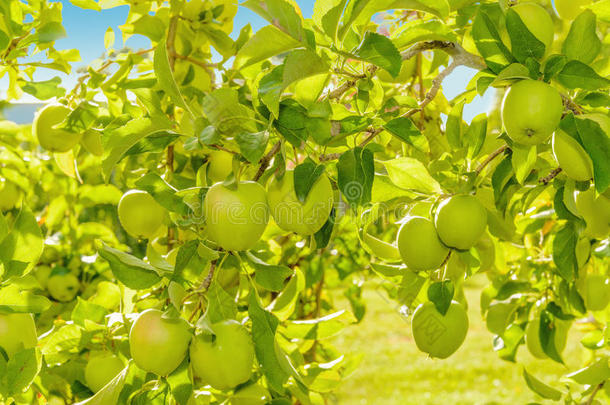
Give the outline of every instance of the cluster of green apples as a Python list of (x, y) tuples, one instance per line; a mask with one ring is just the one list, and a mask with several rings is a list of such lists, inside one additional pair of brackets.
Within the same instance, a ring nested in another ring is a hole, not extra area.
[[(243, 325), (234, 320), (225, 320), (211, 326), (213, 333), (193, 334), (188, 323), (184, 319), (166, 317), (163, 312), (155, 309), (148, 309), (140, 314), (132, 326), (129, 335), (129, 343), (131, 356), (138, 367), (146, 371), (162, 376), (167, 376), (177, 368), (188, 355), (190, 366), (190, 370), (197, 385), (208, 385), (216, 389), (224, 391), (232, 390), (249, 381), (252, 376), (255, 355), (252, 340), (248, 331)], [(261, 385), (253, 384), (238, 389), (230, 400), (233, 405), (249, 403), (256, 404), (263, 404), (270, 398), (269, 393)], [(247, 398), (253, 402), (244, 402)], [(114, 371), (118, 368), (118, 361)]]
[[(487, 226), (487, 210), (475, 196), (460, 194), (446, 199), (438, 207), (434, 221), (420, 216), (408, 217), (399, 230), (397, 238), (397, 244), (401, 258), (408, 268), (414, 271), (433, 271), (445, 264), (452, 249), (463, 251), (471, 249), (482, 238)], [(454, 353), (464, 342), (469, 324), (466, 310), (462, 304), (452, 300), (445, 314), (441, 314), (432, 302), (421, 303), (415, 310), (412, 321), (412, 330), (415, 342), (418, 348), (432, 357), (444, 359)]]
[[(280, 229), (306, 236), (314, 234), (326, 223), (332, 209), (334, 197), (331, 183), (327, 176), (323, 174), (317, 179), (303, 202), (297, 198), (294, 185), (294, 171), (287, 171), (282, 178), (273, 178), (265, 189), (260, 183), (252, 181), (241, 181), (230, 184), (217, 182), (208, 188), (203, 204), (206, 238), (213, 242), (219, 247), (228, 251), (241, 251), (250, 249), (259, 241), (268, 224), (271, 215)], [(137, 238), (153, 238), (165, 222), (166, 210), (156, 202), (152, 196), (142, 190), (130, 190), (123, 195), (118, 205), (118, 216), (121, 224), (127, 233)], [(228, 152), (218, 151), (212, 153), (206, 174), (216, 179), (225, 178), (231, 173), (216, 165), (222, 163), (219, 153), (230, 155)], [(229, 164), (225, 159), (223, 166)]]

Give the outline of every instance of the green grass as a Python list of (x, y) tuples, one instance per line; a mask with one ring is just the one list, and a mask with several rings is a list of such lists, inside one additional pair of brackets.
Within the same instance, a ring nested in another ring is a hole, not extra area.
[[(523, 378), (520, 365), (501, 360), (492, 349), (492, 334), (488, 332), (481, 317), (479, 306), (480, 286), (472, 283), (465, 291), (469, 306), (470, 328), (465, 342), (457, 352), (446, 360), (433, 360), (417, 350), (411, 334), (410, 321), (397, 312), (395, 303), (387, 300), (384, 295), (373, 288), (365, 289), (364, 294), (367, 304), (367, 312), (361, 324), (348, 327), (333, 341), (340, 351), (350, 353), (358, 352), (364, 355), (358, 370), (346, 380), (336, 394), (336, 403), (349, 405), (374, 404), (524, 404), (532, 401), (543, 402), (528, 389)], [(549, 360), (535, 360), (522, 345), (517, 356), (519, 363), (525, 365), (530, 373), (556, 387), (562, 387), (558, 379), (568, 369)], [(577, 332), (572, 332), (564, 356), (571, 370), (577, 369), (581, 360)], [(336, 303), (340, 308), (349, 305), (338, 297)]]

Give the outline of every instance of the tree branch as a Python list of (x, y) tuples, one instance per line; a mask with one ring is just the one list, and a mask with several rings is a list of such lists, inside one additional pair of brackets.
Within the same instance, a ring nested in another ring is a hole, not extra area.
[(168, 52), (168, 57), (170, 66), (172, 70), (174, 69), (176, 57), (175, 44), (175, 39), (177, 30), (178, 16), (173, 16), (170, 20), (169, 24), (167, 40), (166, 44), (166, 48)]
[(422, 52), (435, 49), (442, 50), (451, 56), (454, 60), (454, 62), (477, 70), (481, 70), (487, 67), (484, 61), (480, 56), (472, 54), (467, 51), (460, 45), (456, 43), (447, 41), (429, 41), (425, 42), (421, 42), (414, 45), (402, 53), (402, 60), (408, 60)]
[(595, 397), (599, 391), (603, 388), (604, 384), (604, 382), (601, 382), (596, 386), (586, 402), (585, 401), (585, 405), (589, 405), (593, 404)]
[(347, 91), (356, 85), (359, 80), (367, 77), (374, 74), (378, 69), (378, 67), (374, 65), (370, 65), (367, 69), (368, 70), (368, 74), (355, 75), (351, 75), (353, 78), (344, 83), (337, 88), (327, 93), (322, 99), (339, 99)]
[(507, 145), (503, 145), (495, 151), (490, 154), (475, 170), (475, 171), (477, 175), (481, 173), (488, 164), (492, 162), (495, 158), (504, 152), (509, 149)]
[(200, 289), (206, 291), (209, 287), (213, 279), (217, 263), (217, 260), (213, 260), (211, 263), (210, 269), (206, 277), (203, 281)]
[(281, 146), (281, 142), (279, 141), (274, 144), (272, 148), (260, 161), (260, 166), (254, 178), (254, 181), (258, 181), (268, 167), (270, 163), (273, 158), (279, 151)]
[(545, 185), (548, 185), (558, 174), (562, 172), (562, 168), (558, 167), (558, 168), (552, 170), (547, 176), (540, 179), (539, 178), (539, 182)]

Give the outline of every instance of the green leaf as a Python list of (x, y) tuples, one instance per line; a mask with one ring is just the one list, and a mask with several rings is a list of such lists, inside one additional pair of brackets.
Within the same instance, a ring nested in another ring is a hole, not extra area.
[(283, 79), (284, 64), (283, 64), (276, 67), (260, 79), (258, 86), (258, 93), (261, 100), (273, 115), (277, 118), (279, 115), (279, 105), (282, 92), (284, 88)]
[(610, 379), (610, 368), (608, 362), (608, 357), (604, 356), (602, 358), (587, 366), (581, 369), (566, 375), (566, 377), (571, 379), (578, 383), (578, 384), (595, 386), (609, 379)]
[(280, 294), (276, 298), (268, 307), (267, 309), (271, 311), (279, 320), (283, 321), (289, 318), (293, 313), (296, 307), (296, 304), (301, 292), (305, 289), (305, 279), (301, 270), (297, 266), (294, 270), (294, 274)]
[(595, 186), (598, 192), (604, 192), (610, 185), (610, 134), (606, 134), (599, 124), (593, 120), (577, 118), (575, 121), (581, 143), (589, 156), (591, 157), (593, 163)]
[(530, 78), (529, 73), (529, 69), (525, 66), (519, 63), (512, 63), (500, 72), (490, 85), (493, 87), (504, 87), (509, 86), (516, 81)]
[(186, 111), (194, 121), (195, 117), (184, 100), (179, 88), (175, 81), (172, 70), (170, 66), (167, 54), (166, 44), (165, 40), (161, 40), (156, 46), (153, 59), (154, 71), (160, 86), (163, 90), (163, 91), (167, 93), (174, 103)]
[(324, 225), (314, 234), (315, 248), (317, 249), (321, 249), (325, 248), (328, 244), (331, 238), (334, 226), (336, 214), (335, 208), (332, 208), (328, 219)]
[(309, 50), (299, 49), (291, 52), (287, 55), (284, 62), (283, 77), (283, 88), (287, 87), (291, 84), (311, 76), (328, 72), (329, 67), (327, 62), (315, 53)]
[(121, 158), (122, 159), (128, 156), (146, 153), (161, 153), (173, 142), (180, 138), (180, 135), (172, 131), (163, 130), (161, 131), (154, 132), (140, 140), (125, 152)]
[(575, 89), (577, 88), (594, 91), (610, 87), (610, 80), (600, 76), (589, 66), (579, 61), (573, 61), (568, 62), (558, 75), (557, 79), (561, 84), (570, 89)]
[(585, 10), (573, 21), (568, 34), (563, 44), (562, 50), (568, 59), (577, 60), (586, 64), (593, 62), (601, 50), (602, 44), (596, 33), (596, 15), (590, 10)]
[(173, 396), (176, 401), (177, 405), (187, 405), (191, 396), (193, 395), (193, 385), (189, 373), (189, 362), (188, 358), (185, 358), (178, 368), (171, 373), (167, 378), (167, 381), (170, 387)]
[(466, 100), (461, 100), (453, 106), (448, 116), (446, 126), (446, 134), (447, 140), (450, 146), (454, 148), (461, 148), (462, 146), (463, 111)]
[(369, 31), (366, 32), (362, 41), (358, 47), (353, 53), (355, 57), (378, 66), (384, 69), (394, 77), (397, 77), (400, 72), (402, 61), (401, 55), (400, 54), (390, 39), (382, 35)]
[(36, 313), (41, 313), (47, 310), (51, 306), (51, 302), (44, 296), (36, 295), (30, 291), (23, 290), (16, 284), (8, 284), (8, 285), (0, 289), (0, 312)]
[(249, 252), (245, 253), (246, 258), (250, 264), (255, 270), (255, 279), (256, 283), (268, 290), (279, 292), (284, 288), (286, 279), (294, 274), (294, 271), (288, 267), (283, 265), (272, 265), (263, 261)]
[(418, 20), (406, 22), (395, 32), (391, 36), (393, 42), (400, 50), (419, 42), (428, 41), (444, 41), (453, 42), (457, 41), (457, 37), (448, 25), (437, 19), (433, 19), (429, 20)]
[(208, 304), (206, 310), (205, 316), (209, 323), (214, 324), (227, 319), (235, 319), (237, 312), (237, 305), (235, 301), (235, 298), (225, 291), (219, 283), (213, 281), (210, 286), (206, 294)]
[(250, 132), (258, 132), (253, 120), (253, 111), (244, 105), (240, 104), (237, 90), (230, 88), (220, 88), (206, 95), (202, 102), (202, 106), (205, 116), (210, 122), (221, 134), (234, 135), (243, 131)]
[(541, 59), (545, 53), (545, 44), (538, 39), (528, 29), (521, 19), (518, 13), (511, 8), (506, 12), (506, 27), (511, 40), (511, 45), (512, 53), (519, 62), (524, 63), (528, 58)]
[(484, 59), (486, 64), (491, 71), (498, 74), (507, 66), (511, 64), (514, 60), (513, 56), (501, 40), (497, 29), (492, 20), (483, 11), (479, 11), (476, 16), (472, 27), (472, 35), (476, 46), (479, 52)]
[(544, 66), (544, 81), (548, 82), (561, 72), (561, 71), (565, 66), (568, 60), (565, 55), (550, 55), (546, 60)]
[(314, 2), (312, 19), (316, 26), (321, 27), (326, 34), (332, 39), (335, 39), (337, 32), (338, 23), (347, 2), (347, 0), (319, 0)]
[(191, 209), (186, 205), (181, 197), (176, 194), (176, 189), (155, 173), (150, 172), (138, 179), (135, 183), (138, 188), (147, 192), (162, 206), (170, 211), (178, 213), (182, 215), (188, 215)]
[(402, 157), (391, 160), (388, 160), (383, 162), (391, 180), (395, 185), (403, 189), (417, 191), (428, 194), (441, 193), (442, 191), (440, 185), (435, 179), (431, 177), (428, 171), (422, 162), (414, 158), (406, 157)]
[(244, 45), (237, 54), (234, 61), (233, 68), (238, 70), (267, 59), (276, 55), (303, 45), (300, 42), (273, 26), (269, 25), (262, 28), (253, 35)]
[(525, 180), (529, 175), (533, 169), (537, 161), (537, 148), (535, 145), (531, 146), (517, 144), (513, 144), (512, 149), (511, 161), (515, 175), (519, 184), (523, 185)]
[(572, 223), (568, 222), (556, 232), (553, 242), (553, 261), (555, 264), (561, 277), (568, 281), (572, 281), (576, 274), (577, 270), (577, 262), (575, 250), (578, 239), (578, 235)]
[(465, 143), (468, 147), (468, 157), (472, 159), (476, 158), (479, 154), (485, 142), (487, 131), (487, 116), (486, 112), (474, 117), (464, 137)]
[(44, 24), (39, 28), (38, 27), (37, 32), (32, 39), (32, 42), (37, 42), (41, 44), (53, 42), (61, 38), (66, 37), (66, 32), (64, 28), (60, 22), (56, 21), (51, 21)]
[(248, 313), (252, 321), (252, 335), (255, 348), (256, 357), (261, 365), (261, 369), (266, 378), (269, 383), (270, 387), (279, 392), (284, 392), (284, 384), (287, 380), (289, 375), (282, 367), (275, 349), (275, 335), (280, 321), (270, 312), (266, 310), (261, 306), (255, 293), (250, 293), (249, 300)]
[(452, 280), (444, 280), (446, 281), (436, 282), (431, 284), (428, 288), (427, 294), (428, 298), (435, 306), (438, 312), (443, 316), (445, 316), (453, 298), (454, 294), (454, 286)]
[(373, 154), (370, 150), (357, 147), (346, 152), (341, 155), (337, 164), (338, 178), (338, 187), (345, 198), (350, 204), (358, 206), (367, 204), (371, 199), (371, 193), (375, 175), (374, 170)]
[(319, 178), (325, 171), (325, 165), (318, 165), (310, 159), (308, 159), (301, 164), (295, 167), (293, 172), (295, 193), (300, 202), (304, 203), (311, 189)]
[(541, 345), (545, 354), (555, 361), (563, 364), (563, 362), (556, 346), (556, 338), (557, 328), (556, 324), (558, 321), (549, 311), (543, 310), (540, 316), (539, 337)]
[(533, 392), (545, 399), (549, 399), (555, 401), (559, 401), (562, 395), (561, 391), (558, 390), (544, 383), (535, 377), (528, 373), (524, 367), (523, 370), (523, 375), (527, 385)]
[(74, 5), (83, 9), (88, 9), (97, 11), (101, 11), (102, 9), (98, 3), (94, 0), (70, 0), (70, 3)]
[(601, 20), (607, 23), (610, 23), (610, 0), (601, 0), (603, 1), (598, 1), (593, 4), (590, 4), (587, 8), (593, 11), (597, 16)]
[(102, 258), (108, 262), (115, 277), (129, 288), (137, 290), (149, 288), (159, 282), (161, 278), (154, 267), (138, 258), (129, 254), (113, 248), (101, 242), (98, 247), (98, 252)]
[(304, 340), (317, 340), (329, 338), (335, 336), (339, 333), (350, 323), (355, 321), (354, 317), (348, 311), (343, 310), (329, 314), (323, 317), (313, 319), (288, 321), (285, 326), (281, 328), (282, 333), (286, 338)]
[(302, 23), (302, 18), (295, 8), (296, 4), (285, 0), (247, 0), (240, 5), (250, 9), (258, 14), (274, 26), (292, 37), (299, 42), (305, 42), (305, 35)]
[(42, 363), (42, 359), (36, 348), (30, 348), (18, 352), (9, 359), (6, 365), (6, 372), (0, 378), (0, 392), (6, 389), (9, 397), (18, 395), (33, 382), (34, 379), (40, 371)]
[(429, 151), (429, 146), (427, 138), (421, 133), (410, 118), (402, 117), (393, 119), (384, 124), (383, 128), (402, 141), (412, 146), (416, 149), (427, 154)]
[(21, 276), (27, 273), (34, 267), (41, 255), (43, 250), (43, 237), (35, 216), (26, 205), (23, 205), (19, 213), (16, 218), (10, 233), (4, 238), (0, 244), (0, 258), (4, 265), (4, 272), (1, 276), (5, 279), (9, 277)]
[(119, 398), (124, 386), (127, 375), (131, 367), (131, 364), (127, 366), (118, 374), (105, 386), (93, 396), (83, 401), (77, 403), (74, 405), (109, 405), (118, 404)]
[(76, 324), (83, 327), (87, 327), (87, 322), (92, 322), (100, 324), (103, 323), (104, 318), (107, 313), (106, 308), (91, 302), (85, 301), (79, 297), (77, 297), (77, 303), (72, 312), (71, 317), (72, 321)]
[(280, 105), (279, 116), (277, 120), (273, 123), (274, 126), (286, 140), (296, 147), (300, 147), (309, 139), (309, 132), (307, 129), (307, 123), (309, 119), (306, 109), (295, 101), (291, 99), (282, 101)]
[(254, 133), (249, 133), (243, 132), (236, 135), (235, 139), (239, 145), (241, 154), (251, 163), (254, 164), (258, 163), (263, 156), (268, 143), (269, 135), (268, 131), (262, 131)]
[(59, 86), (62, 82), (60, 77), (56, 76), (51, 79), (43, 81), (36, 82), (32, 81), (30, 82), (26, 82), (22, 87), (23, 91), (27, 93), (32, 95), (40, 100), (45, 100), (49, 99), (53, 97), (61, 97), (65, 94), (66, 90), (62, 87)]

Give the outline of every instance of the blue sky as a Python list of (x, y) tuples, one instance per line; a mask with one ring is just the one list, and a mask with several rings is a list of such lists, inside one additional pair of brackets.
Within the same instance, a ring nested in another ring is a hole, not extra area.
[[(56, 41), (57, 49), (79, 49), (82, 61), (73, 65), (76, 67), (85, 66), (101, 56), (104, 51), (104, 35), (109, 26), (113, 28), (115, 35), (115, 49), (120, 49), (123, 45), (123, 40), (118, 27), (125, 22), (128, 12), (128, 6), (121, 6), (99, 12), (91, 10), (84, 10), (74, 6), (67, 0), (59, 0), (63, 5), (63, 23), (67, 33), (67, 37)], [(459, 68), (443, 82), (444, 93), (450, 99), (463, 91), (466, 85), (475, 72), (467, 68)], [(266, 24), (264, 20), (251, 11), (244, 7), (239, 7), (235, 21), (233, 35), (237, 35), (240, 29), (245, 25), (249, 23), (255, 31)], [(464, 111), (464, 117), (468, 122), (476, 115), (487, 110), (493, 93), (489, 91), (484, 99), (477, 97), (474, 102), (467, 106)], [(134, 49), (149, 48), (150, 44), (149, 40), (142, 36), (137, 35), (128, 39), (125, 45)], [(314, 0), (297, 0), (303, 15), (306, 18), (310, 17), (313, 11)], [(44, 71), (36, 75), (36, 80), (43, 80), (58, 75), (55, 71)], [(62, 76), (66, 88), (70, 90), (75, 82), (75, 74), (68, 77)], [(7, 86), (6, 79), (1, 79), (0, 84), (0, 91)]]

